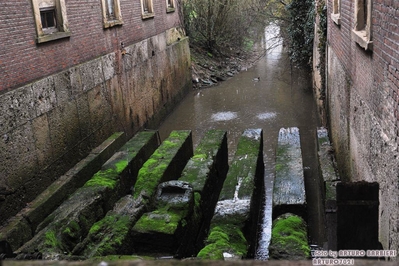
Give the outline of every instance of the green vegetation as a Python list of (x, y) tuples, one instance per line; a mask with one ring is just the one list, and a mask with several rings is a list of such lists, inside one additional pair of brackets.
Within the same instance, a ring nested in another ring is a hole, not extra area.
[(44, 246), (45, 246), (49, 248), (57, 248), (60, 244), (57, 238), (56, 233), (52, 230), (50, 230), (45, 233), (45, 237)]
[(221, 224), (212, 228), (206, 242), (208, 244), (198, 253), (197, 257), (204, 259), (219, 260), (223, 260), (223, 253), (226, 252), (239, 257), (245, 258), (247, 251), (247, 242), (240, 228), (233, 224)]
[(108, 187), (113, 190), (116, 186), (118, 181), (118, 174), (116, 170), (114, 169), (108, 169), (106, 170), (102, 170), (96, 173), (91, 179), (86, 182), (85, 187), (95, 186), (99, 186)]
[(80, 231), (80, 227), (78, 223), (76, 222), (77, 221), (71, 220), (67, 226), (66, 226), (62, 232), (62, 235), (71, 238), (75, 238), (79, 236)]
[(306, 224), (303, 219), (298, 216), (294, 215), (283, 215), (276, 219), (273, 223), (272, 229), (272, 233), (271, 246), (273, 250), (277, 250), (282, 251), (293, 256), (298, 256), (304, 259), (310, 257), (310, 248), (307, 241), (307, 231)]
[(286, 7), (289, 14), (289, 21), (287, 29), (287, 34), (289, 47), (288, 51), (292, 62), (295, 66), (306, 66), (310, 68), (312, 63), (313, 48), (314, 32), (314, 20), (315, 16), (314, 7), (314, 0), (293, 0)]
[(158, 184), (166, 180), (162, 180), (164, 173), (168, 167), (173, 157), (181, 146), (184, 141), (192, 133), (189, 131), (172, 131), (167, 139), (162, 142), (162, 143), (149, 159), (147, 160), (139, 171), (133, 194), (134, 198), (138, 198), (140, 194), (144, 195), (149, 198), (154, 194)]
[(134, 226), (134, 230), (138, 232), (156, 232), (166, 234), (173, 235), (178, 227), (184, 219), (183, 219), (186, 215), (187, 211), (185, 210), (183, 211), (169, 210), (166, 208), (162, 208), (164, 209), (159, 209), (154, 211), (150, 213), (145, 213)]
[(318, 46), (317, 48), (320, 56), (319, 61), (317, 67), (319, 70), (321, 81), (320, 96), (321, 94), (322, 99), (324, 99), (326, 95), (325, 91), (326, 83), (326, 68), (325, 70), (326, 62), (326, 55), (327, 33), (327, 7), (325, 1), (326, 0), (318, 0), (317, 3), (317, 14), (319, 19), (318, 30), (317, 29), (318, 37)]
[[(101, 239), (100, 243), (94, 248), (91, 250), (95, 250), (95, 255), (116, 254), (118, 250), (123, 243), (123, 241), (127, 235), (132, 223), (133, 223), (128, 216), (120, 215), (107, 215), (101, 220), (95, 223), (91, 228), (89, 232), (89, 236), (93, 239)], [(112, 232), (112, 234), (109, 233)]]

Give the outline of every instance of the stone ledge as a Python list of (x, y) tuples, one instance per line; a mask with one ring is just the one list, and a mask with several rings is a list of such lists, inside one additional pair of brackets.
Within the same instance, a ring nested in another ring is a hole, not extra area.
[(341, 17), (340, 13), (335, 13), (337, 14), (331, 13), (331, 18), (336, 25), (340, 25), (341, 23)]
[(295, 127), (289, 128), (281, 128), (279, 133), (278, 142), (276, 153), (276, 171), (273, 190), (273, 219), (287, 212), (289, 212), (301, 216), (306, 222), (306, 197), (303, 166), (300, 140), (299, 129)]
[(373, 41), (371, 41), (367, 35), (367, 32), (364, 30), (359, 31), (353, 30), (352, 31), (352, 37), (356, 43), (367, 51), (372, 51), (373, 49)]

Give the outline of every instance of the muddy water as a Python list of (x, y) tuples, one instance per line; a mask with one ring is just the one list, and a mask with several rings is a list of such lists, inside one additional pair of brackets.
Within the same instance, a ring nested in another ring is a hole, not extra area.
[[(274, 175), (275, 151), (279, 129), (283, 127), (299, 127), (303, 151), (303, 162), (305, 169), (305, 184), (307, 189), (309, 237), (310, 243), (322, 246), (324, 241), (324, 223), (320, 204), (320, 183), (318, 179), (318, 169), (316, 155), (315, 131), (319, 123), (316, 107), (313, 98), (310, 75), (305, 73), (300, 70), (291, 68), (289, 60), (281, 45), (277, 45), (272, 49), (253, 67), (240, 73), (217, 86), (195, 91), (189, 94), (159, 128), (161, 139), (166, 138), (172, 130), (187, 129), (192, 130), (195, 147), (205, 132), (210, 129), (223, 129), (228, 132), (229, 150), (229, 158), (234, 155), (237, 141), (244, 129), (251, 128), (262, 128), (264, 140), (265, 186), (265, 199), (263, 219), (263, 228), (259, 233), (259, 242), (255, 259), (264, 260), (268, 258), (268, 245), (271, 233), (271, 199)], [(274, 45), (270, 40), (265, 42), (266, 46), (270, 47)]]

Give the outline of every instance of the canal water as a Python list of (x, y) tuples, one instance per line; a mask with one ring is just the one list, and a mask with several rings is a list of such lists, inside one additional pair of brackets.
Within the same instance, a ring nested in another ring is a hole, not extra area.
[(311, 76), (300, 69), (292, 68), (288, 57), (281, 44), (277, 43), (274, 37), (278, 29), (270, 28), (265, 31), (265, 40), (262, 45), (270, 49), (252, 68), (242, 71), (232, 78), (216, 86), (191, 92), (168, 117), (160, 127), (159, 132), (162, 140), (166, 138), (172, 130), (192, 130), (194, 146), (198, 144), (205, 132), (210, 129), (222, 129), (228, 132), (228, 138), (229, 158), (233, 157), (239, 137), (246, 128), (263, 128), (264, 147), (265, 181), (265, 194), (262, 229), (259, 233), (258, 245), (255, 259), (264, 260), (268, 259), (268, 246), (271, 234), (271, 201), (274, 176), (275, 154), (279, 129), (283, 127), (296, 127), (300, 129), (305, 179), (305, 184), (307, 192), (309, 239), (310, 244), (322, 246), (325, 240), (323, 213), (321, 206), (321, 197), (316, 154), (316, 130), (319, 125), (319, 120), (312, 91)]

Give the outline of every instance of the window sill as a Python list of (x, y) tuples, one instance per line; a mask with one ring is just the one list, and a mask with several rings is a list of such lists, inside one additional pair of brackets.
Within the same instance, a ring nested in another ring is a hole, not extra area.
[(40, 36), (37, 37), (37, 43), (42, 43), (47, 42), (64, 38), (67, 38), (71, 36), (71, 34), (68, 30), (67, 32), (55, 32), (53, 33)]
[(120, 25), (124, 24), (123, 23), (123, 21), (121, 20), (111, 20), (109, 21), (105, 21), (103, 25), (105, 27), (103, 28), (108, 28)]
[(166, 13), (167, 12), (168, 13), (175, 12), (175, 8), (173, 7), (167, 7)]
[(331, 13), (331, 18), (336, 25), (340, 25), (341, 24), (341, 20), (340, 13)]
[(352, 37), (356, 43), (367, 51), (372, 51), (373, 49), (373, 42), (368, 38), (366, 30), (356, 31), (357, 30), (352, 30)]
[(143, 20), (152, 18), (156, 15), (153, 13), (144, 13), (146, 14), (142, 14), (142, 18)]

